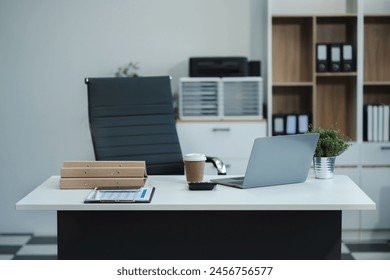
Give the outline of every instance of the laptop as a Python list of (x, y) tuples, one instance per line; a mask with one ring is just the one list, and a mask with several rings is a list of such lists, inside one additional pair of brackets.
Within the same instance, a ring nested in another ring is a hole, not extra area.
[(216, 179), (210, 181), (220, 184), (244, 189), (249, 188), (286, 184), (299, 183), (305, 181), (307, 178), (316, 147), (319, 137), (319, 133), (312, 133), (310, 134), (303, 134), (276, 136), (260, 138), (256, 138), (254, 142), (244, 177), (239, 177)]

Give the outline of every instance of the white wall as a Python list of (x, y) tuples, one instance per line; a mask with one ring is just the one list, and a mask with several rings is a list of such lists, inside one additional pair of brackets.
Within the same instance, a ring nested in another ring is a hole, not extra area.
[(93, 159), (93, 151), (88, 127), (86, 89), (83, 81), (85, 77), (113, 76), (118, 67), (131, 61), (140, 63), (140, 75), (172, 75), (175, 90), (179, 76), (188, 76), (188, 57), (193, 56), (221, 56), (238, 55), (261, 60), (266, 52), (263, 48), (266, 39), (264, 31), (265, 1), (250, 0), (63, 0), (0, 0), (0, 151), (0, 232), (32, 232), (38, 234), (56, 234), (56, 213), (41, 211), (15, 211), (15, 203), (51, 175), (58, 174), (64, 160), (83, 160)]

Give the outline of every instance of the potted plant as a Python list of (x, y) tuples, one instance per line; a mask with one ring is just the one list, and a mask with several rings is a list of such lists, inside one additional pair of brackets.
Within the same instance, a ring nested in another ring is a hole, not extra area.
[(348, 149), (351, 145), (351, 139), (346, 136), (339, 131), (336, 127), (328, 128), (317, 128), (310, 126), (308, 133), (318, 133), (320, 134), (316, 149), (314, 154), (313, 163), (314, 167), (314, 171), (316, 178), (324, 179), (328, 179), (333, 177), (335, 162), (336, 157)]
[(137, 77), (139, 76), (137, 72), (139, 69), (138, 63), (131, 62), (125, 67), (119, 67), (116, 73), (115, 74), (116, 77)]

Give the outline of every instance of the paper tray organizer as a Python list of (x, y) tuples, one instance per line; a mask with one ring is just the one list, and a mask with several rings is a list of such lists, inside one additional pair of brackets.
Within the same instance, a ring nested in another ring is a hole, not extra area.
[(139, 188), (144, 186), (147, 178), (146, 166), (145, 161), (65, 161), (61, 169), (60, 188), (63, 189), (82, 189), (105, 188)]

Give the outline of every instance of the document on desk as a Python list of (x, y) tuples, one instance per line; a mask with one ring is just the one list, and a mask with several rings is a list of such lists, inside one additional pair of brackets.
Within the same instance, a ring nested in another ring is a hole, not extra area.
[(154, 187), (144, 187), (137, 189), (101, 189), (95, 188), (87, 197), (83, 203), (150, 203), (152, 199), (155, 189)]

